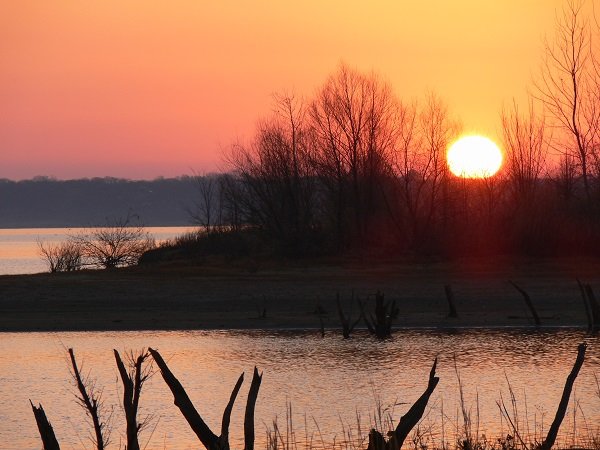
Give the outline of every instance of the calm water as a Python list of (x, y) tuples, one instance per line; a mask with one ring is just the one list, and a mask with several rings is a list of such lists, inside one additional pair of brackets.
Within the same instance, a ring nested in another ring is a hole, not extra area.
[[(46, 263), (39, 255), (37, 242), (53, 243), (65, 241), (68, 234), (75, 234), (85, 230), (76, 228), (34, 228), (30, 229), (0, 229), (0, 275), (13, 274), (27, 274), (44, 272), (48, 270)], [(191, 230), (191, 227), (147, 227), (146, 229), (158, 242), (175, 237)]]
[[(363, 433), (367, 433), (377, 406), (395, 422), (422, 392), (434, 357), (439, 356), (438, 373), (441, 379), (421, 427), (426, 439), (453, 441), (453, 435), (463, 422), (459, 412), (459, 390), (454, 366), (456, 362), (464, 388), (466, 406), (471, 410), (473, 429), (492, 437), (508, 432), (495, 402), (503, 396), (510, 410), (507, 378), (515, 392), (522, 429), (532, 434), (547, 429), (553, 417), (567, 375), (574, 362), (577, 344), (585, 339), (589, 344), (587, 358), (576, 384), (574, 397), (561, 431), (561, 444), (573, 445), (573, 419), (580, 436), (592, 430), (600, 434), (600, 400), (594, 376), (600, 376), (600, 340), (572, 331), (530, 333), (499, 331), (472, 331), (452, 334), (429, 331), (405, 331), (396, 333), (392, 340), (379, 343), (363, 335), (346, 341), (333, 332), (322, 338), (314, 332), (190, 332), (5, 333), (0, 335), (0, 448), (37, 449), (41, 447), (28, 399), (43, 404), (63, 449), (92, 448), (84, 414), (74, 401), (74, 388), (69, 376), (66, 348), (73, 347), (84, 368), (102, 390), (105, 410), (111, 414), (113, 448), (124, 448), (124, 419), (119, 403), (121, 388), (111, 349), (136, 349), (149, 345), (159, 349), (188, 392), (199, 411), (214, 431), (219, 431), (222, 412), (237, 377), (244, 370), (247, 375), (232, 416), (231, 432), (232, 448), (241, 448), (243, 412), (252, 369), (255, 363), (264, 374), (256, 410), (257, 448), (264, 448), (266, 431), (275, 418), (285, 431), (286, 404), (292, 404), (296, 441), (304, 441), (306, 436), (320, 442), (316, 422), (325, 442), (342, 441), (345, 429), (356, 433), (358, 415)], [(141, 442), (149, 449), (196, 449), (202, 447), (172, 401), (171, 393), (157, 373), (145, 386), (142, 396), (140, 417), (150, 415), (149, 426), (142, 434)]]

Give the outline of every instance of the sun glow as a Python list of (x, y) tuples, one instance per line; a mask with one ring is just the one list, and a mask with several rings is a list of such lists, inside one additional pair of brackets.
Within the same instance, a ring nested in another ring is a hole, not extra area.
[(501, 151), (493, 141), (483, 136), (474, 135), (461, 137), (449, 147), (447, 154), (447, 160), (450, 171), (457, 176), (465, 178), (486, 178), (494, 175), (500, 168), (502, 164), (503, 156)]

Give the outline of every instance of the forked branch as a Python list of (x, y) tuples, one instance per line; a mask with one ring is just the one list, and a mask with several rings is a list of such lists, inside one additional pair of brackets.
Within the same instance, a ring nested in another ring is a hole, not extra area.
[(117, 350), (115, 348), (114, 355), (123, 385), (123, 404), (126, 420), (127, 450), (140, 450), (138, 435), (144, 424), (137, 423), (137, 415), (142, 386), (149, 376), (149, 373), (143, 370), (144, 361), (149, 357), (149, 353), (142, 351), (135, 359), (131, 353), (131, 362), (133, 366), (131, 374), (128, 372)]
[(89, 384), (82, 379), (81, 372), (77, 365), (73, 350), (71, 347), (68, 351), (73, 369), (73, 373), (80, 396), (78, 398), (79, 401), (84, 408), (91, 419), (93, 424), (96, 442), (97, 450), (103, 450), (108, 442), (108, 438), (104, 431), (105, 424), (101, 422), (99, 416), (100, 396), (95, 394)]
[[(150, 353), (156, 362), (163, 378), (169, 387), (174, 397), (174, 404), (178, 407), (190, 426), (204, 446), (209, 450), (229, 450), (229, 427), (231, 414), (235, 400), (243, 382), (244, 373), (240, 376), (232, 392), (228, 403), (223, 414), (221, 430), (221, 435), (217, 436), (203, 420), (191, 401), (182, 385), (170, 370), (159, 352), (149, 347)], [(262, 377), (255, 368), (246, 407), (244, 428), (245, 444), (245, 450), (253, 450), (254, 444), (254, 409)]]

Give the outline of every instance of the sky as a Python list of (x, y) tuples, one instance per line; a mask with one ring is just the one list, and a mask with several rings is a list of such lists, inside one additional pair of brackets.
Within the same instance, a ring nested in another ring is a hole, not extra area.
[(468, 132), (477, 132), (498, 140), (502, 105), (513, 101), (526, 104), (526, 94), (541, 66), (544, 36), (553, 37), (556, 16), (565, 1), (553, 0), (385, 0), (304, 1), (107, 0), (0, 0), (0, 178), (23, 179), (41, 175), (65, 179), (102, 176), (148, 179), (224, 170), (223, 151), (236, 141), (249, 141), (260, 118), (270, 114), (274, 94), (284, 92), (309, 99), (342, 62), (361, 71), (375, 71), (391, 84), (395, 93), (403, 100), (421, 99), (430, 91), (439, 95)]

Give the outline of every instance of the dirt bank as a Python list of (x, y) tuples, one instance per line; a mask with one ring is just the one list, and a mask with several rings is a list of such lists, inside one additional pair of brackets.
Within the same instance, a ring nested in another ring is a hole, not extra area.
[[(378, 289), (389, 299), (394, 299), (401, 310), (395, 325), (414, 327), (480, 327), (527, 326), (533, 323), (522, 296), (507, 281), (512, 280), (528, 292), (545, 326), (582, 326), (586, 324), (585, 312), (576, 278), (592, 284), (600, 299), (600, 261), (575, 259), (535, 261), (502, 259), (486, 260), (471, 259), (452, 263), (380, 263), (375, 265), (362, 262), (339, 264), (281, 264), (250, 271), (244, 268), (140, 268), (112, 271), (87, 271), (69, 274), (43, 274), (0, 277), (0, 331), (182, 329), (315, 328), (320, 326), (319, 310), (325, 327), (338, 327), (335, 296), (339, 292), (347, 313), (358, 314), (358, 308), (352, 296), (362, 299), (370, 306)], [(447, 318), (448, 308), (444, 292), (444, 284), (450, 284), (454, 290), (458, 319)]]

